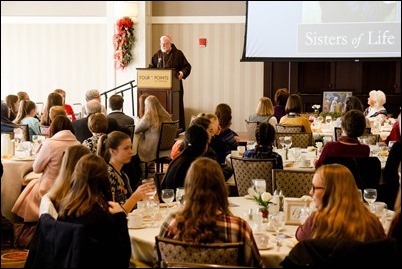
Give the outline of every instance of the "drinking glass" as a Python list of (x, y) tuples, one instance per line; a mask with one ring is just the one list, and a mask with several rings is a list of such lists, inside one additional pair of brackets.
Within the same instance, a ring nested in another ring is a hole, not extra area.
[(292, 144), (292, 137), (290, 136), (285, 136), (284, 139), (284, 144), (286, 149), (290, 149), (290, 148)]
[(301, 155), (301, 148), (299, 147), (294, 147), (292, 150), (292, 155), (293, 153), (295, 163), (297, 163), (298, 162)]
[(373, 203), (376, 201), (377, 197), (377, 190), (372, 188), (366, 188), (368, 189), (364, 189), (363, 193), (363, 197), (365, 201), (369, 204), (370, 208), (371, 211), (375, 211), (374, 206), (373, 208)]
[(180, 206), (183, 206), (184, 204), (184, 187), (179, 187), (177, 188), (176, 189), (176, 200)]
[[(146, 193), (146, 195), (150, 198), (148, 199), (153, 200), (156, 193), (156, 189), (155, 186), (154, 186), (153, 190)], [(144, 179), (142, 180), (142, 184), (149, 183), (154, 183), (154, 179), (152, 178), (146, 178), (148, 179)]]
[(173, 189), (163, 189), (161, 192), (161, 197), (164, 202), (168, 205), (168, 209), (170, 209), (170, 205), (173, 201), (175, 197), (174, 196), (175, 194)]
[(276, 238), (277, 248), (278, 248), (278, 250), (281, 245), (279, 235), (280, 231), (284, 226), (284, 213), (282, 212), (277, 212), (277, 213), (269, 215), (269, 225), (274, 229), (276, 234)]
[(259, 196), (266, 191), (266, 183), (265, 179), (252, 179), (253, 187), (254, 190)]
[(279, 137), (278, 141), (281, 146), (282, 150), (285, 146), (284, 137)]
[(156, 227), (157, 227), (156, 221), (158, 216), (159, 210), (159, 201), (154, 200), (150, 200), (148, 204), (147, 205), (147, 209), (149, 213), (151, 216), (151, 227), (155, 228)]

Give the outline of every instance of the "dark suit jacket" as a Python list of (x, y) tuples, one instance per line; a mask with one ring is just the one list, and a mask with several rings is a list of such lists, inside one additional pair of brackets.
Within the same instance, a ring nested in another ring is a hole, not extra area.
[(107, 115), (107, 118), (112, 118), (116, 120), (120, 126), (133, 125), (134, 123), (134, 119), (131, 117), (127, 115), (122, 112), (119, 112), (115, 111), (117, 112), (112, 112)]

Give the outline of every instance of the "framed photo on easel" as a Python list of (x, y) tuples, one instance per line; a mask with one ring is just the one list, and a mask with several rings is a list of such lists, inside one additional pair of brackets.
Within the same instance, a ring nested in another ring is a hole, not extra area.
[(335, 112), (342, 113), (343, 110), (346, 104), (346, 101), (347, 97), (352, 96), (354, 92), (350, 91), (323, 91), (322, 100), (322, 112)]
[(285, 224), (296, 225), (301, 225), (300, 218), (301, 209), (305, 207), (309, 207), (311, 201), (307, 201), (300, 198), (284, 198), (284, 218)]

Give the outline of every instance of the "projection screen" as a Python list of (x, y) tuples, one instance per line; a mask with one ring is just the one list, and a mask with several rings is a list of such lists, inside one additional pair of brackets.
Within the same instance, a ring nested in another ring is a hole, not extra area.
[(246, 16), (246, 26), (242, 61), (275, 61), (342, 60), (365, 60), (381, 59), (388, 60), (392, 59), (400, 60), (401, 54), (401, 1), (395, 1), (253, 1), (247, 1)]

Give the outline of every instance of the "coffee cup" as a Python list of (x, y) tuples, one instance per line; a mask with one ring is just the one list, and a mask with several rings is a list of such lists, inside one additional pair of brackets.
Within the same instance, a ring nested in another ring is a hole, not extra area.
[(142, 226), (143, 222), (143, 216), (137, 212), (133, 212), (127, 215), (128, 222), (128, 227), (131, 228), (140, 228)]
[(263, 249), (263, 248), (267, 248), (269, 244), (269, 238), (268, 234), (259, 232), (258, 233), (254, 233), (254, 237), (258, 248)]

